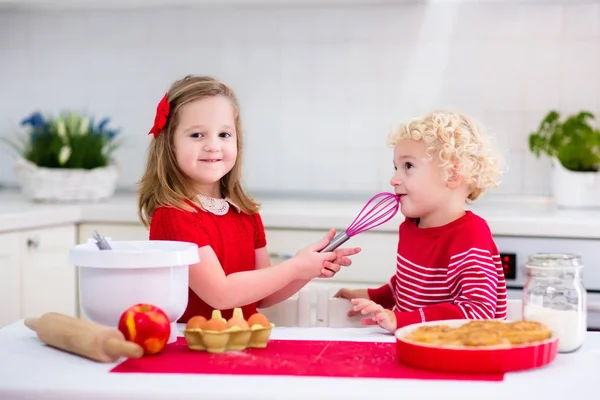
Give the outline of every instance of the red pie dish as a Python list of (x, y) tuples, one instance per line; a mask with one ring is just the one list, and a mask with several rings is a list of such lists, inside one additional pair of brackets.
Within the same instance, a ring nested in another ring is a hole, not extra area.
[(398, 329), (395, 334), (397, 346), (397, 358), (399, 362), (410, 366), (428, 370), (458, 373), (497, 373), (531, 369), (545, 366), (554, 360), (558, 351), (558, 337), (544, 324), (532, 321), (466, 320), (447, 320), (415, 324)]

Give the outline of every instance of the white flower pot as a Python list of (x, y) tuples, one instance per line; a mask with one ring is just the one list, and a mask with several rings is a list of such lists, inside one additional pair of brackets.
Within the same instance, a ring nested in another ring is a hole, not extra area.
[(111, 197), (114, 193), (119, 175), (119, 170), (116, 164), (89, 170), (85, 169), (71, 169), (39, 167), (25, 159), (18, 158), (14, 165), (14, 171), (21, 190), (26, 197), (36, 201), (66, 202), (103, 200)]
[(558, 207), (573, 208), (600, 208), (600, 172), (582, 172), (567, 170), (558, 160), (554, 159), (552, 163), (553, 164), (552, 179), (552, 192), (555, 202)]

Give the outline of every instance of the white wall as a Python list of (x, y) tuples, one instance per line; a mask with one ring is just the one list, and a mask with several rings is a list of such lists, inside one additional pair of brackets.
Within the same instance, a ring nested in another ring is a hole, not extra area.
[[(536, 160), (527, 150), (527, 135), (552, 107), (566, 113), (586, 109), (600, 114), (600, 4), (581, 4), (451, 3), (421, 5), (321, 8), (204, 9), (0, 12), (0, 135), (12, 135), (22, 117), (37, 109), (47, 112), (77, 108), (112, 117), (115, 124), (122, 127), (127, 142), (117, 155), (125, 170), (119, 185), (133, 188), (142, 171), (147, 143), (156, 105), (171, 81), (190, 73), (216, 75), (231, 84), (240, 96), (247, 141), (246, 185), (253, 191), (321, 191), (370, 192), (387, 188), (392, 169), (391, 150), (385, 147), (385, 136), (393, 124), (439, 107), (451, 107), (473, 115), (494, 132), (510, 168), (497, 194), (549, 195), (549, 163)], [(3, 150), (0, 160), (0, 183), (15, 185), (10, 158)]]

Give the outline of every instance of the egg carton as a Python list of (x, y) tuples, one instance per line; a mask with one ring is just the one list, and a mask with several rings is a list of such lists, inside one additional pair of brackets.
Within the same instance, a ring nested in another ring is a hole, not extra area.
[[(212, 353), (219, 353), (236, 350), (239, 351), (249, 348), (266, 348), (272, 329), (275, 325), (271, 322), (269, 327), (265, 327), (261, 325), (254, 325), (246, 329), (235, 326), (220, 331), (195, 328), (182, 330), (189, 348), (193, 350), (204, 351)], [(220, 311), (215, 310), (211, 319), (220, 319), (226, 321), (221, 317)]]

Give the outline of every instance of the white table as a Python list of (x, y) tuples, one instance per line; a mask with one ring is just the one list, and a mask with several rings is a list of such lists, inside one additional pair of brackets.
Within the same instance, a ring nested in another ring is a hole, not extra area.
[[(0, 399), (70, 400), (75, 399), (95, 400), (104, 399), (184, 400), (189, 399), (216, 400), (226, 399), (247, 400), (294, 399), (310, 400), (395, 399), (456, 399), (465, 400), (500, 399), (504, 400), (527, 399), (581, 399), (587, 396), (597, 398), (600, 382), (600, 333), (588, 333), (584, 346), (577, 352), (570, 354), (560, 354), (552, 364), (542, 369), (506, 374), (503, 382), (450, 381), (337, 378), (240, 376), (181, 374), (129, 374), (108, 373), (115, 364), (101, 364), (42, 345), (34, 334), (19, 321), (0, 330)], [(375, 328), (275, 328), (272, 334), (273, 339), (344, 340), (393, 342), (395, 338)]]

